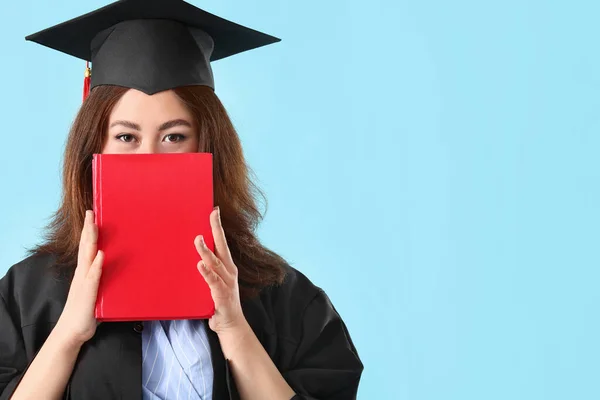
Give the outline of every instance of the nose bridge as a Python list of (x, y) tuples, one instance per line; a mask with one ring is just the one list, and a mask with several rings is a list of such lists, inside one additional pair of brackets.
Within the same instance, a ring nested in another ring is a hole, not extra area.
[(138, 153), (145, 154), (151, 154), (158, 153), (159, 149), (157, 141), (152, 138), (148, 135), (144, 136), (143, 137), (142, 142), (138, 149)]

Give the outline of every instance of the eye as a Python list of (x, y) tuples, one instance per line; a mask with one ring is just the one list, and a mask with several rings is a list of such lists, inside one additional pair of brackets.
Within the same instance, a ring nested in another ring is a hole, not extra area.
[(180, 142), (184, 140), (185, 138), (186, 137), (182, 134), (169, 134), (165, 136), (165, 141), (172, 143)]
[(117, 135), (116, 138), (121, 141), (128, 143), (132, 142), (135, 139), (134, 135), (130, 134), (119, 134), (121, 135)]

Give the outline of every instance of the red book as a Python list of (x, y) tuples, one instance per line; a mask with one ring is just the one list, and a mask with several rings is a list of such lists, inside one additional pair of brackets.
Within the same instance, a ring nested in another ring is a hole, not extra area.
[(105, 257), (94, 316), (101, 321), (134, 321), (160, 319), (189, 319), (208, 318), (214, 314), (214, 304), (207, 284), (196, 267), (200, 257), (194, 246), (194, 238), (199, 234), (204, 235), (207, 246), (214, 251), (214, 244), (209, 217), (213, 207), (212, 153), (171, 153), (167, 154), (95, 154), (93, 158), (93, 190), (95, 221), (99, 229), (98, 249), (103, 250)]

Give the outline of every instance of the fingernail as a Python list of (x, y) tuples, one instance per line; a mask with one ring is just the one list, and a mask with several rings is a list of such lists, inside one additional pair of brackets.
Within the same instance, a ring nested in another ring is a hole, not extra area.
[(206, 245), (204, 239), (202, 235), (200, 235), (200, 244), (202, 248), (206, 248)]
[(217, 212), (217, 215), (220, 222), (221, 219), (220, 212), (220, 208), (221, 207), (217, 206), (215, 208)]

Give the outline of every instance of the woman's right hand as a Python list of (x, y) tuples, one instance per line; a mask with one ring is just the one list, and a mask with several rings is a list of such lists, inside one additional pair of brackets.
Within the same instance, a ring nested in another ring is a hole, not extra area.
[(87, 210), (85, 216), (84, 226), (81, 235), (78, 254), (78, 261), (71, 284), (66, 303), (56, 326), (63, 334), (65, 339), (75, 344), (81, 345), (93, 337), (98, 324), (94, 314), (96, 300), (104, 256), (103, 252), (97, 250), (98, 229), (94, 222), (93, 211)]
[(100, 279), (103, 260), (103, 253), (97, 250), (97, 244), (98, 232), (93, 220), (93, 212), (87, 210), (79, 245), (78, 260), (65, 305), (56, 325), (31, 363), (10, 399), (56, 399), (63, 398), (66, 386), (71, 375), (82, 345), (95, 335), (97, 324), (94, 313), (97, 292)]

